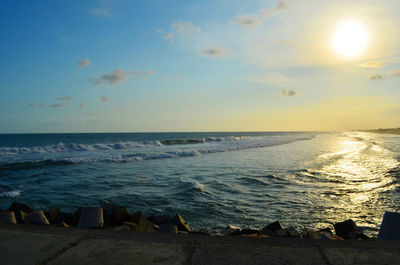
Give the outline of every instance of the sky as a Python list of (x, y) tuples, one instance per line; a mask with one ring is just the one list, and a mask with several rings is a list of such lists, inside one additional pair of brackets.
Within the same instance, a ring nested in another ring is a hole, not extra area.
[[(0, 133), (135, 132), (222, 131), (296, 131), (349, 130), (400, 127), (400, 2), (396, 0), (334, 0), (258, 0), (250, 1), (228, 0), (179, 1), (151, 0), (49, 0), (29, 1), (0, 0), (0, 92)], [(346, 21), (356, 21), (359, 28), (336, 40), (340, 42), (354, 37), (356, 55), (346, 56), (334, 48), (333, 41), (340, 26), (350, 27)], [(362, 32), (367, 34), (362, 44), (359, 36)]]

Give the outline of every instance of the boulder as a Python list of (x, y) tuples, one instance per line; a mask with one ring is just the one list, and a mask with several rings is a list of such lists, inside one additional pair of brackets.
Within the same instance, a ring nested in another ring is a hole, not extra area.
[(238, 236), (252, 234), (258, 234), (259, 232), (258, 230), (250, 229), (244, 229), (240, 230), (237, 230), (230, 234), (230, 236)]
[(26, 215), (24, 220), (26, 224), (36, 224), (45, 225), (49, 225), (49, 222), (45, 215), (43, 211), (40, 210)]
[(70, 228), (71, 226), (64, 222), (60, 222), (60, 223), (55, 224), (52, 226), (57, 227)]
[(317, 231), (322, 232), (326, 232), (332, 234), (333, 234), (333, 231), (329, 228), (324, 228)]
[(268, 236), (264, 234), (260, 233), (253, 233), (249, 234), (243, 234), (239, 236), (244, 237), (257, 237), (264, 238), (268, 238)]
[(272, 230), (267, 227), (265, 227), (259, 232), (270, 237), (278, 237), (278, 236), (276, 232)]
[(334, 227), (336, 234), (337, 235), (345, 239), (355, 239), (351, 236), (355, 234), (354, 233), (358, 232), (358, 229), (354, 221), (350, 219), (345, 221), (337, 223), (334, 224)]
[(170, 221), (170, 223), (176, 225), (179, 231), (185, 231), (189, 232), (190, 231), (190, 227), (189, 226), (183, 218), (178, 214), (177, 213)]
[(105, 225), (108, 226), (118, 226), (123, 224), (123, 222), (132, 220), (126, 208), (122, 206), (114, 205), (110, 204), (103, 207), (104, 221)]
[(163, 216), (155, 216), (153, 219), (153, 223), (159, 225), (164, 224), (168, 224), (170, 220), (170, 216), (166, 215), (161, 215)]
[(140, 217), (137, 227), (136, 226), (136, 231), (141, 232), (156, 232), (156, 228), (155, 230), (154, 224), (147, 219), (143, 217)]
[(0, 223), (6, 223), (13, 224), (17, 224), (16, 218), (14, 212), (10, 211), (6, 211), (4, 212), (0, 212)]
[(26, 205), (21, 203), (13, 202), (10, 207), (9, 210), (10, 211), (16, 212), (17, 211), (25, 211), (23, 212), (30, 214), (28, 213), (33, 213), (34, 211), (33, 209)]
[(176, 234), (178, 233), (178, 229), (176, 225), (170, 224), (161, 224), (158, 231), (159, 233), (163, 233)]
[(287, 231), (287, 235), (290, 237), (297, 238), (301, 238), (301, 234), (295, 229), (293, 228), (287, 228), (286, 231)]
[(320, 232), (311, 230), (307, 232), (307, 238), (312, 239), (321, 239), (322, 235), (323, 237), (324, 232)]
[(138, 224), (139, 220), (144, 217), (140, 211), (133, 213), (130, 217), (130, 221), (131, 221)]
[(275, 233), (276, 233), (278, 237), (288, 237), (288, 231), (285, 229), (278, 229), (280, 230), (276, 230)]
[(323, 233), (320, 238), (322, 240), (342, 240), (344, 239), (339, 236), (335, 235), (331, 233), (325, 232), (321, 232)]
[(24, 217), (28, 214), (34, 212), (34, 210), (28, 206), (27, 205), (15, 202), (13, 202), (10, 207), (9, 210), (10, 212), (14, 212), (16, 219), (17, 223), (19, 224), (24, 223)]
[(61, 216), (62, 214), (64, 219), (63, 221), (67, 223), (69, 225), (74, 227), (78, 227), (77, 226), (79, 222), (80, 217), (82, 213), (83, 208), (82, 207), (78, 207), (73, 214), (67, 214), (61, 213)]
[(282, 230), (283, 228), (283, 227), (279, 221), (276, 221), (266, 226), (265, 228), (267, 228), (275, 232), (278, 230)]
[(240, 232), (240, 227), (239, 227), (232, 225), (228, 225), (225, 230), (225, 235), (229, 235), (235, 232)]
[(127, 226), (128, 226), (130, 231), (137, 231), (137, 224), (133, 222), (124, 222), (123, 224)]
[(119, 226), (113, 227), (113, 231), (130, 231), (130, 229), (128, 225), (123, 225)]
[(86, 228), (99, 228), (103, 227), (104, 223), (103, 210), (102, 208), (94, 207), (84, 207), (82, 211), (77, 227), (85, 229)]
[(59, 217), (61, 217), (61, 210), (60, 208), (57, 208), (49, 210), (45, 212), (44, 212), (50, 224), (56, 224), (61, 222), (64, 221), (60, 219), (63, 219)]

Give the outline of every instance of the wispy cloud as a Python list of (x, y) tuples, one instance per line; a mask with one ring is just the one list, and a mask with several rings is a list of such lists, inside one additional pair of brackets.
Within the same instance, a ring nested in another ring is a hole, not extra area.
[(394, 70), (396, 71), (392, 71), (391, 75), (396, 77), (400, 77), (400, 70)]
[(80, 109), (87, 107), (83, 104), (81, 104), (77, 106), (79, 107), (77, 108), (81, 108)]
[(87, 67), (91, 65), (91, 61), (87, 58), (81, 58), (83, 59), (78, 59), (77, 62), (78, 66), (77, 64), (77, 69), (81, 69)]
[(29, 105), (31, 108), (35, 108), (39, 105), (33, 103)]
[(277, 4), (275, 8), (275, 10), (285, 10), (289, 9), (289, 7), (287, 3), (281, 0), (277, 3)]
[(106, 102), (113, 100), (112, 99), (106, 96), (101, 96), (100, 100), (101, 98), (101, 101)]
[(380, 74), (376, 74), (369, 76), (368, 80), (369, 79), (370, 81), (374, 81), (381, 80), (385, 78), (385, 76)]
[(49, 107), (56, 108), (67, 106), (67, 104), (65, 103), (59, 103), (57, 104), (50, 104)]
[(358, 65), (363, 68), (381, 68), (385, 65), (381, 62), (368, 62)]
[(63, 97), (57, 98), (57, 100), (64, 101), (68, 100), (72, 100), (73, 98), (69, 96), (65, 96)]
[(215, 47), (217, 48), (204, 49), (200, 51), (203, 55), (214, 57), (222, 57), (226, 55), (227, 51), (222, 47)]
[(297, 95), (297, 91), (289, 89), (287, 90), (283, 88), (281, 88), (281, 92), (283, 96), (295, 96)]
[(260, 19), (257, 15), (252, 15), (254, 16), (238, 16), (235, 20), (234, 22), (237, 23), (239, 23), (245, 27), (256, 27), (260, 25), (261, 24), (261, 20)]
[(108, 17), (114, 16), (113, 15), (113, 13), (108, 9), (110, 8), (102, 7), (97, 7), (99, 8), (95, 8), (91, 10), (91, 14), (95, 16)]
[(149, 69), (150, 70), (131, 72), (126, 72), (125, 70), (121, 69), (116, 69), (110, 73), (108, 73), (104, 74), (99, 77), (92, 78), (90, 81), (95, 85), (106, 84), (112, 85), (126, 81), (128, 79), (133, 78), (144, 75), (149, 75), (153, 74), (153, 70)]
[(200, 28), (199, 26), (195, 26), (192, 22), (188, 21), (182, 21), (180, 22), (172, 23), (170, 32), (168, 32), (164, 34), (162, 30), (157, 30), (156, 32), (162, 35), (163, 33), (162, 38), (170, 41), (171, 43), (174, 42), (174, 38), (179, 36), (183, 39), (188, 35), (193, 33), (200, 32)]

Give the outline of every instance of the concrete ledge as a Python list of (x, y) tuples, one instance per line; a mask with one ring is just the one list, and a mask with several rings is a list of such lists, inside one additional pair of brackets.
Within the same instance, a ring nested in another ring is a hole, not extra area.
[(267, 238), (225, 237), (196, 235), (175, 235), (155, 233), (142, 233), (125, 231), (91, 230), (85, 230), (34, 225), (14, 225), (0, 224), (0, 250), (1, 264), (5, 265), (44, 264), (60, 265), (83, 264), (194, 264), (220, 265), (227, 264), (369, 264), (398, 264), (400, 257), (400, 241), (378, 241), (374, 240), (354, 241), (338, 241), (301, 239)]

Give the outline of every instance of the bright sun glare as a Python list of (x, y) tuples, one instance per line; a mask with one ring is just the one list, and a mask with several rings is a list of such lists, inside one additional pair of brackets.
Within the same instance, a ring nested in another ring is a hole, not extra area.
[(365, 50), (369, 40), (369, 35), (367, 30), (364, 25), (357, 21), (352, 19), (344, 21), (338, 25), (333, 34), (331, 39), (331, 43), (334, 50), (336, 52), (340, 55), (347, 58), (353, 58), (358, 56)]

